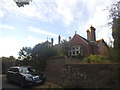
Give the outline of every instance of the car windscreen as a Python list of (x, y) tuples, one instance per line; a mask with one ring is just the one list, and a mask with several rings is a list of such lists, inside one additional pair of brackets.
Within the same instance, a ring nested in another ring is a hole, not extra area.
[(19, 69), (19, 72), (25, 74), (35, 73), (36, 72), (33, 68), (29, 67), (23, 67)]

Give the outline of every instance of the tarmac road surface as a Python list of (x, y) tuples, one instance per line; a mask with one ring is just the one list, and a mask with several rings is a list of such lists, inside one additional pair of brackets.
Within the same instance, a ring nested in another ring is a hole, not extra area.
[(6, 75), (2, 76), (2, 89), (5, 88), (19, 88), (21, 87), (17, 84), (13, 83), (8, 83), (6, 80), (6, 76), (4, 76)]
[[(13, 90), (11, 89), (18, 90), (22, 90), (22, 88), (20, 88), (20, 86), (18, 84), (14, 83), (8, 83), (6, 80), (6, 76), (4, 75), (2, 75), (2, 90), (10, 89)], [(41, 88), (59, 88), (59, 86), (55, 84), (48, 82), (43, 83), (45, 84), (34, 86), (27, 89)]]

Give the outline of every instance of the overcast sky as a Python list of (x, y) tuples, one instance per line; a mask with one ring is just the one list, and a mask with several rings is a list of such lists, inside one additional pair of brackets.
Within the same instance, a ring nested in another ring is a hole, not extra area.
[(51, 41), (51, 38), (54, 38), (54, 44), (58, 44), (58, 35), (61, 35), (62, 39), (68, 39), (69, 36), (73, 37), (75, 33), (76, 30), (79, 35), (80, 35), (85, 38), (87, 37), (86, 32), (86, 31), (91, 25), (95, 27), (96, 29), (96, 36), (97, 40), (102, 39), (102, 38), (107, 42), (109, 42), (109, 37), (113, 37), (111, 35), (111, 30), (108, 26), (107, 24), (109, 20), (108, 19), (108, 11), (104, 9), (116, 1), (117, 0), (32, 0), (29, 5), (25, 5), (24, 7), (18, 7), (14, 1), (15, 0), (0, 0), (0, 57), (3, 56), (12, 56), (18, 57), (18, 53), (21, 48), (25, 46), (30, 47), (28, 46), (32, 47), (37, 44), (43, 42), (47, 40)]

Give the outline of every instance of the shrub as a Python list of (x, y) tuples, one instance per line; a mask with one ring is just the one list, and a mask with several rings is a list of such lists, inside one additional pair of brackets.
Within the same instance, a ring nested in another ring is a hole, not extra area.
[(107, 58), (100, 55), (91, 55), (88, 57), (83, 59), (83, 63), (109, 63), (111, 61), (107, 60)]

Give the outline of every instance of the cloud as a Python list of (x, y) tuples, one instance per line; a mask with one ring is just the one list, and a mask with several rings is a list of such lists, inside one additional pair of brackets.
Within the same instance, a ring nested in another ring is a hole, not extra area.
[(3, 18), (4, 17), (4, 13), (1, 9), (0, 11), (0, 18)]
[(53, 22), (55, 20), (61, 20), (63, 23), (64, 24), (68, 26), (68, 24), (69, 26), (74, 19), (73, 12), (73, 10), (74, 9), (76, 2), (77, 4), (77, 0), (68, 0), (70, 1), (62, 0), (50, 0), (52, 1), (46, 0), (33, 0), (32, 3), (31, 1), (29, 5), (25, 5), (24, 7), (19, 7), (21, 8), (17, 7), (17, 6), (14, 1), (15, 0), (2, 0), (4, 1), (0, 1), (1, 8), (0, 9), (5, 12), (6, 12), (6, 16), (8, 14), (13, 15), (17, 17), (31, 18), (35, 18), (40, 20), (44, 22)]
[(77, 0), (66, 0), (68, 1), (64, 0), (56, 0), (55, 3), (57, 6), (55, 10), (56, 13), (62, 17), (59, 18), (62, 18), (63, 22), (66, 26), (69, 26), (71, 23), (72, 22), (74, 21), (74, 16), (72, 15), (74, 15), (73, 11), (75, 7), (76, 3), (77, 5)]
[(29, 40), (29, 45), (33, 46), (37, 44), (45, 41), (44, 39), (36, 38), (30, 35), (28, 35), (27, 38), (28, 42)]
[(47, 31), (43, 30), (33, 27), (30, 26), (28, 27), (29, 31), (30, 31), (38, 33), (45, 35), (51, 36), (54, 37), (58, 37), (58, 35)]
[[(99, 0), (90, 0), (92, 1), (84, 0), (66, 0), (68, 1), (64, 0), (32, 0), (29, 5), (25, 5), (24, 7), (17, 7), (16, 2), (15, 4), (14, 0), (2, 0), (1, 2), (0, 0), (0, 4), (2, 12), (6, 12), (6, 16), (7, 15), (11, 14), (17, 17), (30, 18), (34, 19), (38, 19), (43, 22), (55, 23), (53, 22), (57, 20), (61, 23), (67, 27), (71, 25), (72, 25), (73, 22), (75, 22), (75, 20), (78, 20), (80, 23), (82, 18), (83, 19), (87, 18), (87, 20), (93, 16), (96, 12), (96, 6), (99, 6), (98, 2), (99, 3), (100, 3), (102, 7), (103, 5), (101, 4), (107, 3), (107, 5), (113, 1), (116, 1), (114, 0), (106, 0), (108, 1), (103, 0), (97, 1)], [(4, 13), (0, 14), (2, 18)]]
[(18, 53), (22, 47), (32, 47), (37, 44), (42, 42), (45, 40), (38, 39), (33, 37), (29, 35), (28, 37), (27, 35), (27, 37), (23, 39), (19, 39), (8, 36), (6, 37), (0, 37), (0, 43), (1, 41), (0, 48), (0, 57), (3, 56), (7, 56), (5, 57), (11, 56), (15, 56), (17, 58), (18, 57)]
[(23, 46), (21, 42), (14, 38), (10, 37), (2, 37), (4, 38), (0, 38), (0, 43), (1, 41), (0, 48), (0, 56), (10, 56), (14, 55), (16, 58), (18, 56), (18, 52), (21, 48)]
[[(89, 12), (87, 16), (88, 16), (88, 17), (85, 21), (85, 19), (81, 21), (83, 22), (78, 22), (77, 29), (78, 30), (80, 31), (77, 31), (85, 37), (86, 35), (86, 30), (89, 29), (89, 28), (91, 25), (95, 27), (96, 29), (96, 35), (97, 39), (101, 39), (102, 38), (106, 40), (104, 41), (109, 41), (109, 37), (113, 38), (112, 37), (112, 34), (111, 36), (112, 30), (109, 28), (108, 23), (109, 22), (108, 17), (109, 13), (108, 10), (105, 10), (107, 6), (108, 7), (114, 2), (116, 1), (114, 0), (106, 0), (108, 1), (103, 0), (97, 1), (99, 0), (93, 0), (90, 2), (89, 2), (86, 0), (83, 2), (86, 6), (86, 10)], [(82, 15), (83, 18), (86, 17), (86, 16), (83, 17)], [(79, 30), (80, 29), (82, 30)]]
[(10, 25), (0, 24), (0, 28), (5, 29), (14, 30), (16, 28)]
[(110, 27), (108, 26), (108, 22), (110, 22), (110, 20), (108, 18), (109, 13), (106, 9), (105, 11), (106, 7), (107, 6), (111, 5), (112, 1), (108, 1), (110, 2), (105, 3), (107, 2), (102, 2), (102, 4), (97, 6), (96, 5), (95, 14), (94, 12), (93, 18), (89, 19), (88, 23), (86, 24), (88, 25), (92, 24), (96, 29), (96, 35), (97, 39), (101, 39), (102, 37), (105, 41), (109, 42), (109, 37), (112, 38), (112, 31)]
[[(21, 17), (39, 19), (40, 21), (47, 22), (51, 22), (49, 23), (53, 22), (53, 24), (55, 20), (59, 20), (60, 24), (61, 22), (67, 26), (71, 25), (77, 20), (79, 22), (83, 22), (83, 20), (81, 20), (87, 18), (86, 21), (87, 22), (89, 22), (89, 19), (94, 17), (96, 12), (97, 12), (96, 8), (96, 6), (102, 6), (98, 8), (97, 9), (98, 9), (102, 7), (106, 4), (106, 6), (110, 3), (116, 0), (106, 0), (108, 1), (102, 0), (90, 0), (92, 1), (84, 0), (66, 0), (68, 1), (64, 0), (32, 0), (29, 5), (26, 5), (23, 7), (18, 8), (14, 1), (15, 0), (2, 0), (1, 2), (0, 0), (0, 5), (2, 10), (4, 10), (4, 12), (8, 12), (5, 14), (13, 14), (13, 15), (18, 17), (19, 16)], [(100, 16), (99, 14), (98, 17)], [(1, 16), (3, 16), (2, 14)], [(101, 4), (98, 4), (99, 3)]]

